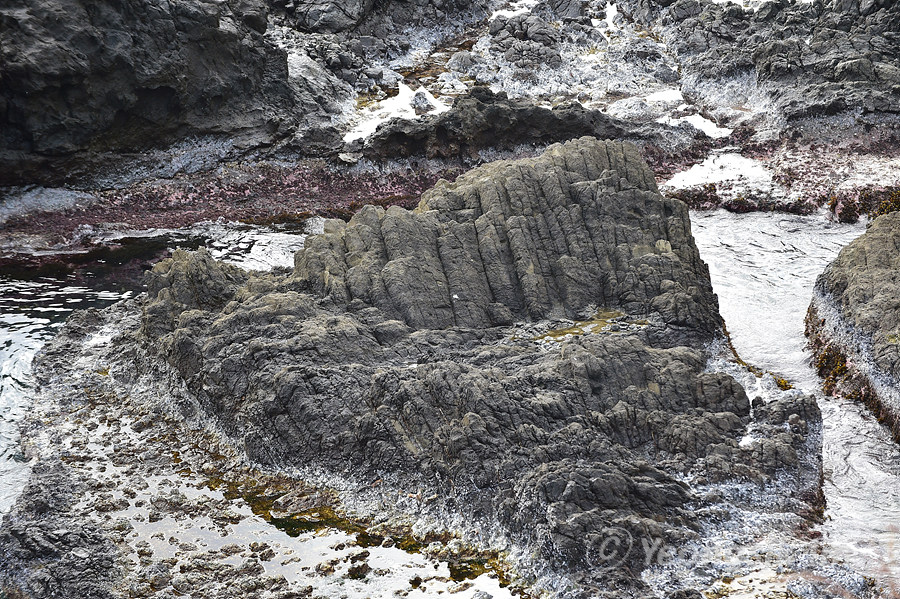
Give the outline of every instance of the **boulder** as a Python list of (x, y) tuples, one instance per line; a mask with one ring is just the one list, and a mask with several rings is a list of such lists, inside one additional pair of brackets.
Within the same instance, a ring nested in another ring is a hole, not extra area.
[(371, 10), (374, 4), (374, 0), (359, 0), (348, 2), (336, 2), (316, 0), (302, 0), (293, 3), (299, 26), (305, 29), (311, 31), (332, 33), (349, 29), (358, 24)]

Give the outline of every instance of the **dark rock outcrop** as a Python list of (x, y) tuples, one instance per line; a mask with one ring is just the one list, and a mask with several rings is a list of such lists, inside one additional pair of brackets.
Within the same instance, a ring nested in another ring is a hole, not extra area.
[(0, 185), (32, 182), (59, 183), (84, 172), (103, 171), (111, 157), (168, 145), (197, 136), (214, 138), (229, 148), (252, 148), (291, 136), (297, 125), (307, 129), (326, 128), (338, 92), (325, 69), (303, 71), (293, 78), (285, 53), (264, 38), (268, 10), (262, 0), (160, 2), (55, 0), (0, 8), (0, 30), (2, 37), (2, 84), (0, 88)]
[(371, 10), (374, 4), (374, 0), (367, 0), (346, 2), (312, 0), (302, 0), (292, 3), (292, 11), (295, 15), (301, 27), (310, 31), (332, 33), (347, 30), (357, 25)]
[(485, 86), (475, 86), (468, 95), (457, 98), (449, 111), (415, 120), (394, 120), (380, 126), (374, 134), (366, 140), (363, 154), (374, 159), (414, 156), (446, 159), (477, 158), (479, 150), (514, 150), (523, 146), (545, 147), (549, 144), (589, 136), (605, 139), (644, 141), (672, 150), (694, 140), (694, 133), (680, 133), (671, 127), (654, 123), (641, 125), (614, 118), (598, 110), (588, 109), (576, 102), (565, 103), (550, 109), (538, 106), (528, 100), (510, 100), (504, 92), (495, 93)]
[(807, 320), (807, 333), (817, 357), (816, 367), (825, 379), (826, 392), (841, 394), (866, 403), (892, 431), (896, 439), (900, 442), (900, 398), (898, 394), (900, 375), (900, 312), (897, 308), (900, 289), (900, 211), (878, 216), (869, 226), (866, 232), (848, 245), (817, 279), (814, 297)]
[(411, 27), (433, 26), (438, 25), (448, 26), (449, 17), (465, 20), (477, 20), (478, 15), (482, 17), (488, 2), (481, 0), (388, 0), (381, 2), (370, 0), (337, 1), (333, 0), (267, 0), (277, 10), (284, 12), (295, 26), (304, 31), (327, 34), (348, 34), (348, 39), (361, 36), (378, 38), (369, 41), (383, 49), (400, 48), (399, 39), (391, 39), (391, 34), (396, 34)]
[[(900, 41), (895, 33), (900, 22), (900, 4), (884, 1), (789, 2), (780, 0), (765, 3), (756, 11), (746, 11), (733, 3), (717, 3), (707, 0), (625, 0), (618, 5), (638, 22), (660, 33), (681, 64), (683, 90), (691, 98), (716, 105), (728, 80), (746, 78), (746, 84), (740, 86), (748, 102), (758, 91), (771, 99), (772, 113), (783, 117), (800, 135), (805, 132), (799, 120), (809, 117), (821, 118), (840, 114), (853, 115), (853, 119), (873, 115), (896, 117), (900, 89)], [(865, 118), (857, 124), (867, 133), (875, 121)], [(827, 134), (827, 128), (812, 135)]]
[[(445, 508), (487, 523), (498, 522), (505, 534), (535, 549), (538, 560), (568, 574), (581, 595), (597, 596), (601, 585), (643, 586), (636, 574), (649, 562), (638, 539), (661, 538), (673, 544), (695, 536), (696, 514), (686, 504), (695, 498), (682, 473), (707, 481), (733, 477), (763, 481), (786, 469), (798, 494), (815, 490), (819, 472), (806, 472), (807, 423), (819, 420), (815, 404), (795, 398), (759, 411), (756, 442), (738, 444), (752, 420), (749, 398), (730, 375), (708, 371), (701, 342), (717, 336), (721, 323), (707, 271), (692, 240), (685, 205), (659, 196), (651, 173), (631, 146), (585, 138), (549, 148), (541, 158), (489, 164), (425, 194), (417, 211), (364, 209), (347, 224), (333, 221), (297, 255), (293, 276), (249, 276), (243, 287), (231, 269), (209, 260), (206, 252), (181, 252), (152, 269), (145, 306), (141, 341), (147, 356), (136, 361), (138, 373), (166, 359), (194, 397), (195, 409), (209, 416), (257, 462), (275, 465), (311, 465), (366, 481), (378, 478), (437, 497)], [(590, 318), (567, 333), (545, 319), (564, 316)], [(609, 540), (625, 531), (636, 541), (615, 555)], [(621, 311), (602, 316), (598, 309)]]

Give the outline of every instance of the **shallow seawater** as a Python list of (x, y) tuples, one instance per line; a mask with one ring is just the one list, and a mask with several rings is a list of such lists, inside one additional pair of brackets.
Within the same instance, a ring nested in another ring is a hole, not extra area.
[(824, 425), (823, 452), (827, 522), (820, 527), (829, 557), (873, 578), (884, 588), (900, 589), (900, 450), (885, 429), (860, 405), (823, 396), (819, 380), (810, 363), (810, 354), (805, 348), (804, 319), (816, 278), (843, 247), (865, 231), (865, 224), (848, 225), (829, 222), (824, 215), (798, 216), (771, 213), (733, 214), (719, 211), (692, 213), (692, 229), (702, 256), (709, 266), (713, 286), (719, 298), (720, 309), (739, 355), (748, 362), (786, 377), (796, 388), (816, 394), (823, 415)]
[(107, 306), (131, 294), (133, 289), (123, 289), (122, 283), (96, 277), (72, 274), (57, 277), (47, 276), (25, 279), (0, 273), (0, 514), (8, 512), (28, 477), (29, 471), (19, 451), (17, 423), (31, 404), (34, 385), (31, 374), (31, 363), (34, 356), (44, 343), (55, 334), (56, 330), (74, 310)]
[[(9, 269), (0, 272), (0, 514), (8, 512), (28, 478), (28, 468), (19, 449), (17, 423), (31, 404), (34, 385), (31, 375), (31, 362), (44, 343), (53, 336), (69, 315), (75, 310), (106, 307), (141, 290), (141, 268), (130, 262), (121, 264), (98, 260), (94, 263), (71, 269), (61, 267), (39, 272)], [(322, 219), (313, 218), (303, 227), (257, 227), (235, 223), (211, 222), (180, 230), (117, 231), (97, 232), (95, 242), (103, 244), (127, 239), (124, 261), (158, 256), (159, 247), (193, 246), (206, 245), (214, 257), (248, 269), (264, 270), (293, 266), (293, 254), (302, 247), (306, 234), (321, 231)]]

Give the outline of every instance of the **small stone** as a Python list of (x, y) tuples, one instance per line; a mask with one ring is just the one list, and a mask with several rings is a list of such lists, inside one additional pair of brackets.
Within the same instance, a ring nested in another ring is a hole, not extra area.
[(417, 115), (422, 115), (435, 110), (435, 107), (424, 90), (420, 89), (414, 95), (410, 103), (412, 107)]

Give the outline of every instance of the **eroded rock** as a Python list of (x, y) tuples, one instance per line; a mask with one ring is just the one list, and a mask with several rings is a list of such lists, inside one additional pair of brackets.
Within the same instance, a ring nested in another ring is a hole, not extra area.
[(538, 106), (527, 100), (510, 100), (505, 92), (493, 93), (487, 86), (475, 86), (468, 95), (457, 98), (450, 110), (437, 115), (428, 115), (416, 120), (393, 120), (381, 126), (366, 141), (363, 151), (366, 156), (375, 159), (407, 156), (452, 159), (478, 158), (480, 150), (514, 150), (523, 146), (543, 148), (550, 144), (590, 136), (599, 138), (650, 142), (671, 149), (684, 146), (687, 139), (693, 142), (693, 135), (682, 134), (667, 126), (656, 123), (638, 124), (612, 117), (598, 110), (587, 109), (577, 102), (567, 102), (550, 109)]
[[(568, 574), (586, 596), (611, 582), (641, 589), (637, 573), (648, 563), (637, 542), (610, 562), (608, 538), (625, 530), (633, 539), (660, 538), (675, 544), (695, 536), (696, 514), (686, 505), (695, 498), (684, 472), (706, 481), (733, 478), (763, 482), (784, 470), (798, 473), (806, 467), (807, 438), (798, 419), (817, 423), (815, 403), (775, 408), (753, 423), (762, 441), (739, 444), (753, 418), (743, 387), (727, 374), (707, 371), (702, 342), (718, 335), (721, 323), (707, 271), (692, 240), (685, 205), (660, 197), (651, 174), (632, 146), (586, 138), (552, 147), (540, 158), (486, 165), (425, 194), (417, 211), (365, 209), (346, 224), (333, 221), (297, 255), (295, 272), (290, 277), (249, 277), (245, 287), (228, 287), (214, 305), (185, 310), (168, 288), (183, 288), (183, 274), (215, 268), (202, 253), (180, 253), (151, 272), (142, 329), (157, 330), (176, 322), (175, 330), (158, 339), (144, 338), (149, 360), (165, 359), (178, 371), (201, 411), (209, 416), (256, 461), (266, 464), (312, 465), (367, 480), (387, 474), (399, 488), (411, 488), (476, 521), (497, 522), (504, 534), (537, 551), (536, 559)], [(602, 308), (619, 310), (636, 324), (530, 337), (511, 322), (578, 316)], [(814, 492), (818, 474), (805, 471), (792, 479), (796, 494)], [(781, 430), (788, 414), (796, 415), (796, 429)]]
[(875, 218), (864, 234), (849, 244), (817, 279), (814, 296), (807, 319), (807, 335), (816, 354), (816, 366), (824, 380), (826, 393), (837, 393), (866, 403), (892, 431), (896, 439), (900, 440), (900, 402), (897, 392), (900, 375), (900, 313), (897, 308), (900, 279), (900, 212), (892, 212)]
[[(893, 33), (900, 22), (900, 7), (896, 3), (876, 1), (866, 2), (793, 2), (777, 1), (765, 3), (756, 10), (746, 10), (733, 3), (718, 3), (707, 0), (625, 0), (619, 7), (644, 26), (653, 28), (665, 38), (668, 48), (675, 52), (681, 65), (682, 89), (688, 97), (719, 106), (725, 98), (736, 105), (752, 101), (757, 94), (768, 97), (772, 105), (770, 111), (783, 119), (772, 125), (787, 126), (799, 137), (809, 137), (813, 142), (832, 137), (829, 128), (840, 127), (841, 132), (870, 132), (872, 122), (884, 127), (885, 122), (876, 119), (888, 117), (892, 132), (896, 130), (898, 84), (900, 72), (898, 40)], [(823, 126), (810, 129), (811, 119), (824, 119)], [(746, 84), (734, 87), (733, 82), (746, 79)]]

